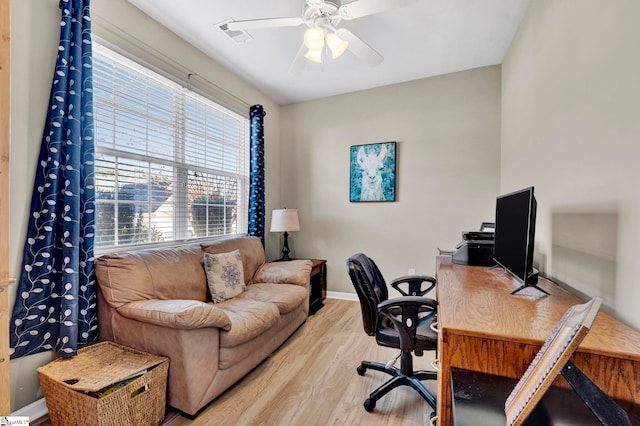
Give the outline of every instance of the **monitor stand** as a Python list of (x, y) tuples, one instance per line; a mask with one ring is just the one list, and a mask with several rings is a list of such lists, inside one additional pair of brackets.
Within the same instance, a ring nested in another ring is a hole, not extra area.
[(539, 287), (538, 288), (537, 282), (538, 284), (539, 271), (534, 268), (531, 274), (527, 278), (525, 282), (522, 286), (515, 290), (509, 294), (515, 294), (527, 288), (532, 287), (547, 295), (551, 294)]

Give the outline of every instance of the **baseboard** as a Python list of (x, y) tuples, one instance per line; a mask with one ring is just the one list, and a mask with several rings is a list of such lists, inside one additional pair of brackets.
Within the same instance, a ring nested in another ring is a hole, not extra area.
[(327, 291), (326, 297), (332, 299), (346, 300), (353, 301), (358, 301), (357, 295), (353, 293)]
[(17, 417), (22, 416), (30, 418), (30, 424), (48, 414), (48, 407), (47, 409), (45, 398), (42, 398), (12, 413), (12, 415)]

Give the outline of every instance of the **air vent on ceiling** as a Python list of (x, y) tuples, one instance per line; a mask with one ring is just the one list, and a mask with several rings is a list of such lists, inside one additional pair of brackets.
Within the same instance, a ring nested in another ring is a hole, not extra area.
[(231, 18), (222, 22), (214, 25), (218, 28), (224, 33), (231, 39), (238, 44), (243, 44), (253, 39), (246, 31), (240, 30), (230, 30), (227, 24), (234, 20)]

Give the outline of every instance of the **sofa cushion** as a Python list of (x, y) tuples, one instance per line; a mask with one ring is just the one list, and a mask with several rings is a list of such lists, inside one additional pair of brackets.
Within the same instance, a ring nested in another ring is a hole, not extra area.
[(172, 299), (190, 299), (205, 302), (207, 298), (206, 276), (202, 267), (202, 252), (198, 244), (186, 245), (187, 246), (142, 250), (103, 255), (96, 262), (95, 273), (103, 294), (109, 305), (116, 308), (130, 302), (153, 299), (165, 300)]
[(261, 265), (265, 263), (265, 253), (262, 243), (258, 237), (239, 237), (231, 239), (219, 241), (212, 243), (202, 244), (202, 250), (206, 253), (221, 253), (230, 252), (237, 249), (241, 251), (245, 282), (249, 282)]
[(236, 296), (240, 294), (246, 290), (243, 269), (242, 259), (239, 249), (232, 252), (215, 254), (209, 253), (204, 253), (204, 267), (207, 278), (208, 286), (214, 303), (218, 303)]
[(250, 340), (266, 331), (276, 323), (280, 315), (277, 306), (272, 303), (268, 303), (237, 297), (217, 304), (215, 306), (226, 313), (231, 322), (231, 328), (227, 331), (220, 330), (220, 346), (228, 348), (236, 346)]
[(247, 291), (239, 297), (245, 299), (254, 300), (262, 302), (273, 303), (278, 307), (280, 314), (285, 314), (294, 310), (308, 300), (309, 295), (306, 287), (290, 284), (273, 284), (264, 283), (249, 285)]
[(139, 321), (177, 329), (183, 329), (208, 328), (213, 327), (225, 329), (227, 330), (231, 328), (231, 322), (225, 312), (218, 309), (212, 304), (191, 300), (160, 300), (154, 299), (132, 302), (124, 305), (118, 309), (118, 313), (125, 317)]
[(291, 260), (293, 261), (273, 262), (263, 264), (258, 270), (252, 280), (253, 283), (281, 283), (294, 284), (304, 286), (308, 284), (313, 263), (309, 260)]

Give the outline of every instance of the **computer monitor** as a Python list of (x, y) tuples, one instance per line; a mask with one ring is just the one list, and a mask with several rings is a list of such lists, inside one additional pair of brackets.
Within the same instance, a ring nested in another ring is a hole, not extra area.
[(512, 293), (518, 292), (528, 286), (534, 286), (544, 293), (548, 293), (536, 286), (538, 279), (538, 271), (533, 268), (533, 261), (535, 237), (535, 228), (537, 204), (534, 194), (534, 188), (530, 187), (498, 197), (496, 201), (495, 235), (494, 246), (494, 261), (521, 282), (522, 286)]

